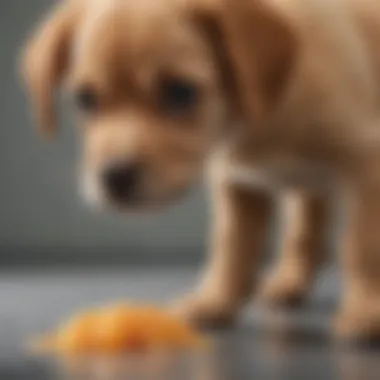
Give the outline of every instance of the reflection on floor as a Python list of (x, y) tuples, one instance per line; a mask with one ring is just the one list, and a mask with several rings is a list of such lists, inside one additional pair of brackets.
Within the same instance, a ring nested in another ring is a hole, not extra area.
[[(92, 372), (88, 378), (95, 379), (94, 371), (99, 379), (200, 380), (237, 380), (241, 379), (306, 380), (380, 380), (380, 351), (343, 346), (334, 343), (328, 332), (336, 294), (330, 290), (336, 288), (332, 278), (325, 278), (311, 306), (303, 310), (290, 313), (272, 313), (257, 309), (247, 312), (246, 316), (235, 330), (210, 332), (215, 340), (214, 350), (202, 357), (161, 357), (159, 361), (139, 363), (131, 359), (115, 362), (97, 360), (96, 365), (91, 365)], [(194, 279), (191, 272), (120, 273), (91, 273), (7, 275), (0, 276), (0, 380), (49, 380), (58, 377), (60, 372), (54, 362), (29, 357), (22, 350), (22, 344), (28, 337), (50, 329), (64, 317), (85, 307), (101, 304), (120, 299), (151, 300), (162, 303), (185, 292)], [(75, 366), (76, 375), (80, 369), (86, 368)], [(67, 378), (74, 378), (71, 371)]]

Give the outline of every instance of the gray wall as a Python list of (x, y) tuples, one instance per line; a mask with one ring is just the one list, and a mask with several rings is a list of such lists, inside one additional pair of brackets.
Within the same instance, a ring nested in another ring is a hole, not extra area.
[(0, 5), (0, 78), (1, 88), (0, 115), (1, 119), (0, 160), (1, 185), (0, 190), (0, 265), (13, 264), (61, 264), (74, 262), (91, 263), (168, 264), (195, 263), (202, 255), (206, 225), (206, 205), (199, 191), (183, 202), (158, 215), (135, 217), (124, 217), (113, 215), (96, 214), (83, 205), (78, 195), (76, 179), (76, 148), (73, 127), (67, 123), (63, 126), (61, 139), (50, 145), (38, 139), (29, 116), (25, 97), (20, 87), (17, 70), (17, 58), (25, 38), (45, 11), (53, 2), (48, 0), (1, 0)]

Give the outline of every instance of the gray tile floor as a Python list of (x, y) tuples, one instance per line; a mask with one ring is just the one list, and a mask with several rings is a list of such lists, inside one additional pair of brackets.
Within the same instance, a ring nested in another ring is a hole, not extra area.
[[(240, 379), (307, 380), (380, 380), (380, 352), (343, 347), (339, 347), (329, 339), (328, 330), (330, 318), (335, 308), (338, 289), (335, 275), (326, 274), (318, 285), (316, 293), (308, 309), (290, 314), (281, 314), (273, 315), (257, 308), (247, 311), (237, 329), (226, 332), (211, 333), (216, 342), (216, 349), (205, 361), (205, 370), (198, 376), (193, 368), (182, 369), (181, 374), (156, 374), (154, 379), (171, 379), (236, 380)], [(28, 356), (22, 346), (31, 336), (47, 331), (57, 325), (64, 316), (68, 316), (92, 305), (103, 305), (113, 301), (134, 299), (164, 303), (186, 292), (194, 281), (194, 273), (179, 270), (144, 272), (64, 272), (18, 273), (0, 274), (0, 380), (11, 380), (15, 379), (36, 380), (54, 379), (56, 375), (53, 363)]]

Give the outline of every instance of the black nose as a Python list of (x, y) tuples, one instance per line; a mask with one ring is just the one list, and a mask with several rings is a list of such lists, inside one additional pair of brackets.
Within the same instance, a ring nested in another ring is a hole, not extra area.
[(128, 201), (136, 195), (140, 176), (141, 172), (139, 164), (135, 163), (116, 163), (118, 164), (113, 164), (106, 169), (103, 174), (103, 181), (108, 193), (114, 200), (122, 202), (123, 201)]

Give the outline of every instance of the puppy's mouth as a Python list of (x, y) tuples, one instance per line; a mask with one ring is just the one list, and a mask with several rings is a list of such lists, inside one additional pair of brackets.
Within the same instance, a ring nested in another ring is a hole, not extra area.
[(181, 200), (186, 194), (189, 188), (178, 188), (165, 192), (166, 193), (148, 194), (143, 187), (142, 189), (133, 193), (121, 194), (117, 197), (105, 196), (105, 206), (114, 211), (127, 213), (134, 212), (141, 212), (158, 211), (171, 205)]
[(159, 210), (183, 198), (189, 190), (189, 186), (186, 185), (166, 186), (150, 183), (143, 178), (137, 179), (136, 175), (131, 173), (122, 178), (115, 178), (100, 176), (87, 175), (82, 182), (82, 193), (87, 203), (91, 206), (101, 210), (108, 209), (118, 212), (135, 212)]

